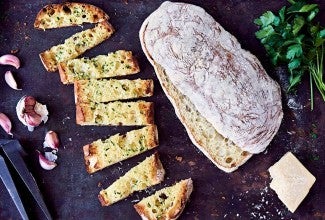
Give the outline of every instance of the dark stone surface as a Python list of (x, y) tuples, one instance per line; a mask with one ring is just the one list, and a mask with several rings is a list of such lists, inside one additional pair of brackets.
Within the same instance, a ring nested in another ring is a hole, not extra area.
[[(238, 170), (230, 174), (224, 173), (217, 168), (191, 143), (184, 128), (177, 118), (171, 105), (162, 90), (152, 68), (142, 52), (138, 36), (138, 31), (144, 19), (163, 2), (161, 1), (110, 0), (84, 1), (99, 6), (109, 14), (116, 33), (108, 40), (84, 54), (90, 57), (121, 49), (132, 50), (139, 60), (141, 71), (138, 75), (128, 78), (152, 78), (155, 82), (155, 95), (147, 100), (155, 101), (155, 118), (159, 131), (160, 145), (157, 149), (167, 173), (164, 182), (144, 192), (135, 193), (127, 199), (109, 207), (101, 207), (97, 197), (99, 190), (107, 186), (137, 163), (153, 152), (151, 151), (91, 175), (87, 174), (83, 163), (82, 146), (99, 138), (107, 137), (118, 132), (125, 132), (132, 129), (128, 127), (82, 127), (75, 124), (75, 111), (73, 93), (73, 87), (60, 84), (59, 74), (46, 72), (38, 56), (40, 52), (62, 42), (66, 38), (76, 32), (81, 31), (83, 27), (73, 27), (46, 31), (34, 30), (33, 23), (37, 12), (46, 4), (59, 2), (47, 0), (33, 1), (21, 0), (17, 1), (0, 1), (0, 56), (18, 48), (17, 56), (22, 60), (22, 67), (17, 70), (8, 66), (0, 66), (0, 74), (12, 69), (23, 91), (11, 90), (6, 84), (3, 77), (0, 77), (0, 111), (8, 115), (12, 120), (14, 137), (20, 140), (25, 149), (29, 154), (27, 164), (39, 185), (45, 201), (55, 219), (140, 219), (132, 206), (134, 201), (142, 198), (161, 188), (181, 179), (191, 177), (194, 182), (194, 191), (189, 202), (180, 219), (300, 219), (325, 218), (324, 190), (325, 136), (325, 105), (317, 92), (314, 111), (310, 111), (308, 78), (305, 79), (296, 96), (283, 95), (283, 102), (285, 115), (280, 130), (266, 151), (253, 157)], [(278, 81), (280, 71), (275, 71), (266, 56), (263, 48), (253, 34), (257, 29), (252, 20), (267, 10), (278, 10), (286, 1), (272, 0), (268, 1), (256, 0), (239, 1), (235, 0), (201, 1), (186, 1), (203, 7), (227, 30), (237, 37), (243, 48), (249, 50), (258, 57), (269, 74)], [(294, 214), (289, 212), (269, 187), (270, 178), (267, 169), (288, 151), (292, 151), (317, 179), (309, 194)], [(24, 95), (32, 95), (40, 102), (47, 105), (50, 113), (49, 121), (30, 132), (19, 122), (15, 112), (16, 103)], [(35, 150), (42, 150), (42, 144), (46, 130), (55, 130), (60, 136), (61, 144), (59, 152), (58, 167), (51, 171), (46, 171), (40, 168)], [(0, 219), (10, 219), (10, 212), (1, 200)], [(305, 106), (300, 110), (291, 110), (286, 103), (290, 99)], [(321, 4), (320, 22), (325, 20), (325, 2), (313, 1)], [(0, 138), (8, 138), (1, 129)], [(312, 131), (318, 135), (316, 139), (310, 135)], [(177, 156), (182, 157), (182, 161), (175, 160)], [(92, 26), (85, 24), (84, 28)]]

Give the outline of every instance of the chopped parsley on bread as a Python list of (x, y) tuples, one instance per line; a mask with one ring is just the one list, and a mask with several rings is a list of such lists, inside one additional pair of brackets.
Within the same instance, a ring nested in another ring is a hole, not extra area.
[(92, 79), (88, 80), (81, 80), (75, 81), (74, 86), (75, 102), (80, 103), (97, 102), (95, 103), (107, 102), (119, 100), (131, 99), (144, 97), (148, 97), (153, 95), (153, 91), (154, 85), (152, 80), (134, 79), (136, 80), (120, 79)]
[(142, 128), (130, 131), (123, 135), (117, 134), (110, 137), (104, 140), (99, 139), (90, 144), (84, 146), (83, 149), (86, 168), (88, 173), (93, 173), (104, 168), (119, 162), (137, 155), (151, 149), (156, 147), (158, 144), (158, 134), (156, 125), (150, 125)]
[(152, 195), (141, 200), (141, 201), (134, 205), (134, 207), (142, 219), (151, 220), (173, 220), (178, 218), (182, 212), (192, 192), (193, 188), (193, 183), (191, 179), (186, 179), (179, 182), (172, 186), (166, 187), (156, 192)]
[(95, 78), (93, 79), (105, 78), (135, 74), (139, 72), (140, 70), (138, 63), (135, 57), (133, 56), (131, 51), (120, 50), (110, 53), (106, 55), (99, 55), (95, 57), (91, 58), (86, 57), (68, 60), (63, 62), (59, 63), (59, 71), (62, 84), (70, 84), (77, 80), (88, 79)]
[(119, 126), (123, 125), (127, 126), (140, 125), (145, 125), (154, 124), (154, 107), (152, 102), (141, 101), (131, 102), (126, 102), (114, 101), (116, 102), (102, 103), (76, 103), (76, 120), (77, 124), (82, 125), (110, 125)]
[(86, 51), (94, 47), (110, 37), (113, 33), (114, 29), (111, 24), (106, 21), (102, 21), (104, 22), (99, 23), (93, 28), (82, 31), (75, 34), (65, 40), (63, 44), (56, 45), (47, 50), (43, 52), (39, 55), (42, 62), (47, 71), (51, 72), (55, 72), (58, 68), (58, 63), (66, 61), (78, 57)]
[(131, 169), (105, 189), (101, 190), (98, 196), (102, 206), (108, 206), (129, 196), (134, 192), (144, 190), (151, 186), (158, 184), (164, 180), (165, 171), (160, 161), (157, 153), (156, 153), (149, 157), (148, 157), (143, 161)]
[(93, 5), (82, 3), (66, 2), (59, 4), (50, 4), (43, 7), (38, 13), (35, 20), (34, 25), (35, 28), (44, 30), (47, 29), (65, 27), (70, 26), (81, 25), (84, 23), (98, 23), (109, 19), (109, 16), (101, 9)]

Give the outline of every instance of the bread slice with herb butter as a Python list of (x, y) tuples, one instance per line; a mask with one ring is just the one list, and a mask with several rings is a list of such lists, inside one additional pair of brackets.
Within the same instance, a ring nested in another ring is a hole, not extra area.
[(51, 72), (55, 72), (58, 68), (58, 63), (66, 61), (78, 57), (86, 51), (94, 47), (110, 37), (113, 33), (114, 29), (110, 23), (106, 21), (102, 21), (104, 22), (99, 23), (93, 28), (82, 31), (75, 34), (65, 40), (63, 44), (56, 45), (47, 50), (43, 52), (39, 55), (42, 62), (47, 71)]
[(144, 190), (151, 186), (158, 184), (164, 180), (165, 171), (160, 161), (157, 153), (156, 153), (149, 157), (148, 157), (143, 161), (131, 169), (118, 179), (109, 186), (108, 188), (101, 190), (98, 196), (102, 206), (108, 206), (125, 198), (132, 194), (134, 192)]
[(47, 29), (65, 27), (70, 26), (81, 25), (84, 23), (98, 23), (109, 19), (109, 16), (101, 9), (95, 6), (90, 4), (70, 2), (67, 2), (59, 4), (51, 4), (47, 5), (40, 10), (36, 17), (34, 24), (35, 28), (44, 30)]
[(134, 207), (141, 217), (142, 219), (147, 220), (174, 220), (178, 218), (181, 214), (184, 209), (187, 202), (193, 190), (193, 182), (191, 178), (182, 180), (172, 186), (166, 187), (156, 192), (152, 195), (141, 200), (141, 201), (134, 205)]
[(126, 102), (114, 101), (116, 102), (102, 103), (76, 103), (76, 120), (77, 124), (82, 125), (114, 125), (119, 126), (124, 125), (128, 126), (139, 125), (145, 125), (154, 124), (154, 107), (152, 102), (141, 101), (131, 102)]
[(98, 79), (91, 79), (89, 80), (81, 80), (75, 81), (74, 86), (75, 102), (83, 103), (94, 102), (98, 103), (105, 102), (109, 102), (119, 100), (139, 98), (144, 97), (148, 97), (153, 95), (153, 80), (134, 79), (136, 80), (120, 79)]
[(158, 146), (158, 134), (156, 125), (150, 125), (142, 128), (130, 131), (123, 135), (117, 134), (112, 136), (107, 139), (103, 140), (99, 139), (90, 144), (84, 146), (83, 149), (86, 168), (87, 172), (90, 174), (116, 163), (132, 157)]
[(61, 82), (64, 84), (70, 84), (77, 80), (88, 79), (95, 78), (93, 79), (106, 78), (135, 74), (139, 72), (140, 70), (138, 63), (135, 57), (133, 56), (131, 51), (119, 50), (118, 51), (110, 53), (106, 55), (99, 55), (90, 59), (86, 57), (74, 59), (59, 63), (58, 69), (60, 74)]

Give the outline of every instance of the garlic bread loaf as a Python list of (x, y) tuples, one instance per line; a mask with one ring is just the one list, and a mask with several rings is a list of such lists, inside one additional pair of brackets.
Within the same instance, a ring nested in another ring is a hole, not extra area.
[(141, 200), (141, 201), (134, 205), (134, 207), (143, 220), (174, 220), (178, 218), (182, 212), (193, 190), (193, 181), (190, 179), (185, 179), (177, 183), (172, 186), (166, 187), (156, 192), (152, 195)]
[(113, 33), (114, 29), (111, 24), (106, 21), (102, 21), (104, 22), (99, 23), (93, 28), (82, 31), (75, 34), (65, 40), (63, 44), (58, 45), (54, 46), (47, 50), (43, 52), (39, 55), (42, 62), (47, 71), (51, 72), (55, 72), (58, 68), (58, 63), (66, 61), (78, 57), (86, 51), (94, 47), (110, 37)]
[(135, 57), (133, 56), (131, 51), (119, 50), (118, 51), (104, 55), (99, 55), (95, 57), (90, 59), (85, 57), (77, 59), (73, 59), (69, 60), (59, 63), (59, 71), (62, 84), (70, 84), (77, 80), (88, 79), (95, 78), (93, 79), (105, 78), (135, 74), (140, 71), (138, 63)]
[(84, 146), (83, 149), (86, 168), (88, 173), (93, 173), (104, 168), (119, 162), (137, 155), (158, 146), (158, 134), (156, 125), (150, 125), (142, 128), (130, 131), (123, 135), (117, 134), (110, 137), (104, 140), (99, 139), (90, 144)]
[(133, 102), (126, 102), (114, 101), (116, 102), (102, 103), (76, 103), (76, 120), (77, 124), (82, 125), (117, 125), (115, 126), (123, 125), (127, 126), (136, 125), (145, 125), (154, 124), (154, 107), (152, 102), (139, 101)]
[(131, 169), (105, 189), (101, 190), (98, 196), (102, 206), (108, 206), (129, 196), (134, 192), (139, 191), (146, 189), (151, 186), (158, 184), (164, 180), (165, 171), (160, 161), (157, 153), (156, 153), (149, 157), (148, 157), (143, 161)]
[(139, 98), (144, 97), (148, 97), (153, 95), (153, 80), (146, 80), (138, 79), (134, 80), (122, 79), (98, 79), (92, 79), (88, 80), (81, 80), (75, 81), (74, 85), (75, 103), (82, 103), (95, 102), (97, 103), (114, 101), (119, 100)]
[[(140, 39), (142, 48), (148, 59), (154, 67), (161, 85), (174, 107), (176, 113), (185, 127), (194, 144), (220, 168), (229, 172), (234, 170), (248, 159), (251, 153), (258, 153), (263, 151), (271, 141), (279, 129), (283, 116), (281, 98), (281, 91), (279, 85), (269, 77), (256, 57), (247, 51), (242, 49), (237, 39), (228, 32), (207, 13), (200, 7), (185, 3), (174, 3), (166, 1), (143, 22), (140, 31)], [(196, 120), (202, 122), (202, 127), (191, 121)], [(214, 135), (216, 141), (211, 142), (211, 137), (205, 135)], [(185, 104), (182, 100), (186, 100), (190, 105)], [(219, 145), (210, 145), (216, 143)]]
[(84, 23), (98, 23), (109, 19), (109, 16), (101, 9), (93, 5), (82, 3), (68, 2), (58, 4), (50, 4), (43, 7), (38, 13), (35, 20), (34, 25), (35, 28), (44, 30), (47, 29), (65, 27), (70, 26), (81, 25)]

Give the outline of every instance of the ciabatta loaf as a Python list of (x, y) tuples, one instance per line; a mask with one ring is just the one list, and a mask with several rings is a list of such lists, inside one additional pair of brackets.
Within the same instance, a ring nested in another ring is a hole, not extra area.
[(68, 2), (58, 4), (51, 4), (47, 5), (41, 9), (37, 15), (34, 23), (34, 27), (38, 29), (43, 29), (43, 30), (47, 29), (64, 27), (77, 25), (81, 25), (84, 23), (98, 23), (109, 19), (109, 16), (101, 9), (93, 5), (82, 3)]
[(151, 80), (135, 79), (137, 80), (119, 79), (109, 79), (111, 80), (103, 79), (99, 80), (93, 79), (88, 80), (79, 80), (74, 82), (74, 88), (75, 102), (83, 103), (94, 102), (98, 103), (105, 102), (109, 102), (119, 100), (140, 98), (144, 97), (148, 97), (153, 95), (153, 81)]
[(94, 47), (110, 37), (113, 33), (114, 29), (111, 24), (106, 21), (102, 21), (104, 22), (99, 23), (93, 28), (85, 30), (81, 32), (75, 34), (65, 40), (63, 44), (56, 45), (47, 50), (43, 52), (39, 55), (42, 62), (47, 71), (51, 72), (55, 72), (58, 68), (58, 63), (66, 61), (78, 57), (86, 51)]
[(123, 135), (117, 134), (110, 137), (104, 140), (99, 139), (90, 144), (84, 146), (83, 149), (86, 168), (88, 173), (93, 173), (104, 168), (119, 162), (137, 155), (153, 148), (158, 145), (158, 134), (156, 125), (150, 125), (144, 127), (140, 129), (130, 131)]
[(90, 59), (85, 57), (81, 58), (73, 59), (63, 62), (59, 63), (59, 71), (62, 84), (70, 84), (77, 80), (88, 79), (92, 79), (107, 78), (111, 77), (129, 75), (138, 73), (140, 70), (138, 63), (135, 57), (133, 56), (131, 51), (120, 50), (110, 53), (106, 55), (99, 55)]
[[(247, 51), (243, 50), (238, 41), (208, 14), (201, 8), (190, 4), (165, 2), (145, 20), (140, 30), (140, 39), (143, 50), (156, 71), (161, 84), (175, 108), (177, 114), (185, 125), (189, 134), (196, 145), (205, 152), (209, 147), (204, 143), (199, 142), (200, 137), (191, 131), (199, 129), (185, 122), (185, 114), (180, 111), (177, 103), (181, 95), (193, 105), (187, 112), (196, 112), (209, 123), (224, 140), (229, 140), (244, 151), (252, 153), (259, 153), (265, 149), (279, 129), (283, 115), (282, 109), (280, 88), (278, 84), (269, 77), (256, 57)], [(170, 82), (177, 91), (176, 98), (166, 86)], [(166, 74), (168, 82), (162, 78), (162, 74)], [(204, 137), (205, 142), (210, 137)], [(205, 130), (210, 128), (201, 128)], [(221, 155), (213, 155), (219, 157)]]
[(160, 161), (157, 153), (156, 153), (149, 157), (148, 157), (143, 161), (131, 169), (109, 186), (105, 189), (101, 190), (98, 196), (102, 206), (108, 206), (129, 196), (134, 192), (139, 191), (146, 189), (151, 186), (158, 184), (164, 180), (165, 171)]
[(182, 212), (193, 190), (193, 183), (191, 179), (185, 179), (177, 183), (172, 186), (166, 187), (156, 192), (152, 195), (141, 200), (141, 201), (134, 205), (134, 207), (139, 214), (143, 220), (174, 220), (178, 218)]
[(82, 125), (113, 125), (118, 126), (123, 125), (127, 126), (138, 125), (147, 125), (154, 124), (154, 107), (152, 102), (139, 101), (133, 102), (125, 102), (115, 101), (117, 102), (103, 103), (76, 103), (76, 120), (77, 124)]

